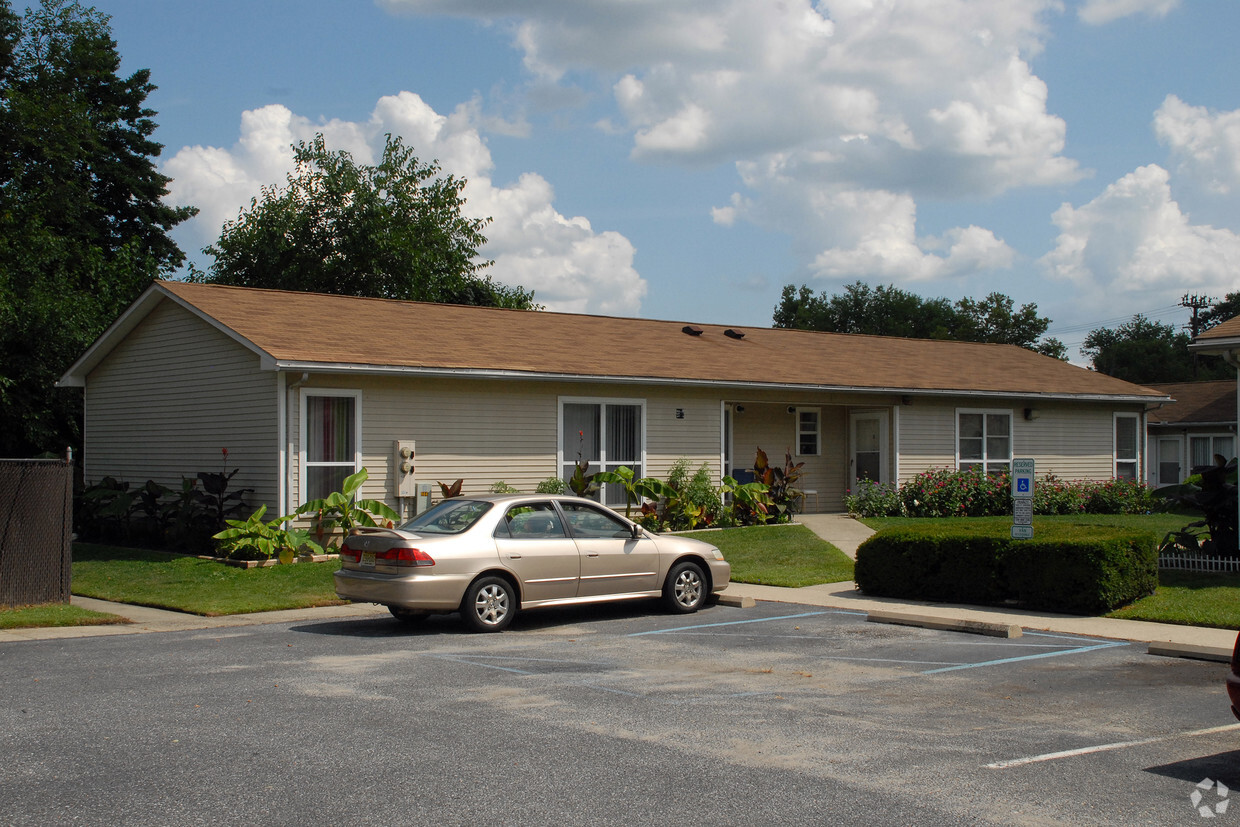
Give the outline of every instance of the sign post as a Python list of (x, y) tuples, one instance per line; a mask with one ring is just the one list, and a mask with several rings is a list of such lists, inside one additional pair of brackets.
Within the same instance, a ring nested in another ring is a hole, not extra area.
[(1013, 505), (1013, 525), (1011, 529), (1011, 539), (1032, 539), (1033, 535), (1032, 525), (1035, 463), (1032, 458), (1013, 459), (1011, 477)]

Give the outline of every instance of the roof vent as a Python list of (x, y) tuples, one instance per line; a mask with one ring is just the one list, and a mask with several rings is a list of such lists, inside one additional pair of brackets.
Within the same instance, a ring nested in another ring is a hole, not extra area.
[(702, 328), (692, 325), (687, 325), (682, 328), (683, 333), (693, 336), (700, 336), (703, 332)]
[(725, 335), (731, 338), (739, 340), (744, 338), (746, 334), (744, 332), (729, 328), (724, 331)]

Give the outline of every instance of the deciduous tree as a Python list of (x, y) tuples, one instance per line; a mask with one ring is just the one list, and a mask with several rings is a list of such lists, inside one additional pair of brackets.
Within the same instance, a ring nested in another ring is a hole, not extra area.
[(993, 292), (980, 301), (965, 298), (953, 303), (945, 298), (927, 299), (892, 286), (871, 287), (859, 281), (845, 287), (842, 294), (828, 295), (825, 291), (817, 295), (807, 286), (785, 286), (773, 317), (775, 327), (890, 336), (1014, 344), (1065, 359), (1065, 346), (1056, 339), (1040, 339), (1049, 325), (1049, 319), (1038, 316), (1036, 305), (1026, 304), (1015, 310), (1012, 298)]
[(1090, 331), (1080, 351), (1090, 359), (1095, 370), (1128, 381), (1140, 384), (1178, 382), (1209, 379), (1234, 378), (1235, 372), (1216, 357), (1200, 357), (1194, 371), (1194, 355), (1189, 351), (1190, 335), (1172, 325), (1152, 321), (1139, 314), (1114, 329), (1103, 328)]
[(73, 1), (45, 0), (19, 18), (8, 0), (0, 0), (0, 455), (21, 457), (80, 444), (80, 394), (53, 388), (61, 373), (153, 278), (173, 272), (185, 256), (166, 233), (196, 211), (163, 203), (169, 179), (158, 172), (153, 161), (163, 147), (150, 139), (156, 127), (145, 101), (153, 88), (148, 69), (121, 77), (120, 59), (107, 16)]
[(437, 163), (422, 163), (398, 136), (388, 135), (381, 160), (375, 166), (357, 163), (348, 152), (328, 149), (321, 134), (312, 141), (294, 145), (295, 170), (288, 175), (285, 185), (265, 187), (236, 220), (226, 223), (217, 242), (204, 250), (216, 259), (207, 272), (193, 272), (192, 280), (244, 286), (397, 299), (523, 308), (532, 307), (532, 292), (496, 283), (482, 272), (492, 262), (478, 261), (478, 250), (486, 241), (482, 232), (489, 220), (467, 218), (462, 213), (464, 179), (442, 175)]

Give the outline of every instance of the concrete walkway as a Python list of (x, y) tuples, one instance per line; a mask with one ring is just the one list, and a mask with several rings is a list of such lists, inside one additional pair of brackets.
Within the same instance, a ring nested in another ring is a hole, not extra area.
[[(734, 606), (751, 599), (808, 605), (871, 615), (896, 612), (931, 622), (948, 621), (965, 628), (980, 624), (1149, 643), (1153, 653), (1221, 660), (1229, 659), (1237, 635), (1235, 631), (1095, 617), (1050, 614), (995, 608), (869, 597), (857, 591), (851, 582), (791, 588), (731, 583), (723, 598)], [(128, 623), (114, 625), (0, 630), (0, 642), (223, 628), (268, 623), (318, 621), (336, 618), (386, 616), (387, 609), (374, 603), (213, 617), (206, 617), (73, 596), (72, 604), (126, 618)], [(842, 514), (802, 514), (799, 521), (855, 560), (856, 548), (873, 532), (860, 522)]]

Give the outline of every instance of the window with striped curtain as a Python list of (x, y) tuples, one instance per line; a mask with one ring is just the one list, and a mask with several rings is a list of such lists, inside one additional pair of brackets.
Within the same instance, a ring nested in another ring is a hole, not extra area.
[[(562, 473), (564, 480), (572, 477), (576, 461), (580, 458), (590, 464), (589, 474), (602, 470), (613, 471), (623, 466), (631, 469), (639, 479), (643, 474), (643, 406), (639, 403), (587, 402), (565, 402), (562, 406), (562, 422), (561, 447), (563, 460)], [(603, 502), (608, 505), (625, 505), (625, 493), (620, 486), (609, 484), (604, 487)]]
[(306, 395), (305, 400), (305, 467), (306, 477), (304, 488), (306, 500), (320, 499), (342, 489), (344, 480), (356, 471), (357, 437), (356, 400), (354, 396), (322, 396)]

